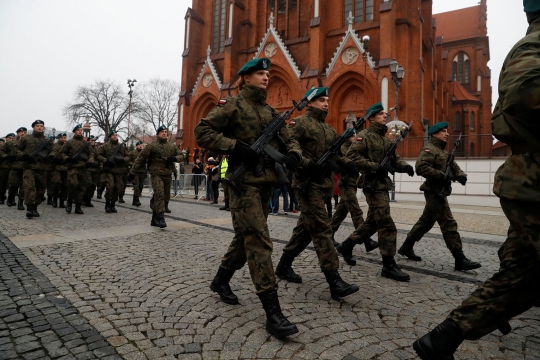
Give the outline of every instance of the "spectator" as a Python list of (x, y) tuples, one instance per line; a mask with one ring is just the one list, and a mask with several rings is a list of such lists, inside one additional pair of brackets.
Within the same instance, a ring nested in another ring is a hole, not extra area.
[(211, 173), (211, 179), (213, 198), (213, 204), (218, 204), (219, 193), (220, 173), (219, 171), (220, 167), (220, 160), (218, 159), (215, 163), (216, 165), (212, 168)]
[(201, 175), (203, 172), (203, 168), (200, 159), (197, 158), (194, 163), (192, 170), (192, 174), (194, 174), (193, 178), (191, 183), (194, 187), (195, 196), (194, 199), (198, 199), (198, 188), (201, 183), (201, 179), (202, 177), (197, 175)]
[(285, 215), (288, 215), (288, 207), (289, 209), (288, 198), (287, 185), (289, 181), (287, 176), (282, 165), (276, 162), (275, 167), (277, 178), (276, 182), (274, 186), (272, 203), (273, 209), (270, 215), (278, 215), (279, 209), (279, 199), (280, 193), (283, 197), (284, 205), (283, 209)]
[(289, 207), (289, 211), (293, 212), (294, 213), (298, 213), (299, 203), (294, 189), (292, 186), (292, 182), (293, 172), (287, 170), (287, 173), (288, 183), (286, 184), (288, 193), (290, 197)]
[[(213, 157), (209, 157), (205, 166), (204, 167), (204, 173), (206, 176), (207, 185), (206, 188), (206, 196), (205, 201), (212, 201), (213, 199), (213, 192), (211, 183), (212, 171), (212, 170), (215, 166), (214, 158)], [(207, 149), (203, 149), (203, 154), (205, 154)]]
[(339, 174), (335, 174), (333, 178), (334, 184), (334, 190), (333, 194), (334, 202), (334, 207), (337, 207), (338, 205), (339, 200), (340, 192), (338, 185), (338, 183), (340, 176)]

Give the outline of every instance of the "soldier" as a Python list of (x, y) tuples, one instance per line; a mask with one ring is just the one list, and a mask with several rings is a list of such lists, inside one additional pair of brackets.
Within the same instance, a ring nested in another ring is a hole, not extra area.
[(428, 132), (431, 137), (428, 145), (421, 149), (419, 157), (416, 163), (416, 173), (426, 178), (425, 182), (421, 185), (420, 190), (424, 192), (426, 203), (423, 214), (408, 234), (405, 241), (397, 252), (413, 261), (421, 261), (421, 257), (414, 254), (413, 245), (418, 241), (432, 228), (436, 221), (439, 225), (446, 245), (455, 259), (455, 270), (463, 271), (480, 268), (481, 264), (467, 259), (463, 253), (461, 239), (457, 229), (457, 224), (452, 215), (447, 199), (452, 190), (451, 181), (456, 180), (464, 186), (467, 180), (466, 174), (461, 170), (455, 161), (451, 165), (452, 170), (446, 178), (445, 173), (448, 162), (449, 153), (444, 150), (449, 135), (447, 131), (448, 122), (440, 122), (431, 127)]
[(509, 320), (531, 308), (540, 298), (540, 142), (538, 136), (540, 129), (538, 121), (540, 114), (540, 56), (540, 0), (524, 0), (524, 8), (530, 25), (526, 36), (516, 43), (504, 61), (499, 80), (499, 98), (494, 110), (491, 123), (493, 136), (511, 146), (512, 154), (496, 172), (493, 191), (500, 199), (502, 209), (510, 223), (507, 239), (498, 252), (500, 263), (499, 271), (478, 288), (438, 326), (412, 345), (422, 360), (453, 359), (453, 354), (464, 339), (476, 340), (498, 329), (504, 334), (511, 331)]
[[(381, 103), (377, 103), (368, 108), (366, 116), (369, 120), (369, 127), (358, 134), (356, 139), (348, 150), (347, 157), (354, 161), (363, 173), (357, 184), (362, 188), (369, 207), (367, 218), (342, 244), (338, 246), (338, 250), (349, 265), (356, 265), (356, 261), (352, 257), (352, 251), (356, 243), (360, 244), (369, 239), (374, 233), (378, 231), (379, 242), (383, 263), (381, 276), (400, 281), (410, 281), (410, 276), (402, 271), (395, 261), (397, 229), (390, 214), (389, 197), (388, 191), (391, 190), (391, 180), (388, 176), (389, 167), (380, 165), (392, 142), (385, 135), (387, 131), (386, 122), (387, 115)], [(396, 152), (389, 163), (395, 171), (407, 173), (410, 177), (415, 175), (413, 167), (401, 159)]]
[[(354, 227), (357, 228), (362, 224), (364, 220), (362, 211), (359, 205), (357, 195), (357, 183), (359, 176), (359, 172), (354, 173), (342, 174), (341, 175), (338, 181), (338, 186), (341, 194), (341, 198), (335, 210), (332, 218), (330, 224), (333, 233), (331, 237), (336, 248), (339, 244), (335, 240), (334, 236), (337, 231), (349, 212), (350, 212)], [(367, 253), (379, 247), (378, 243), (370, 238), (363, 243)], [(341, 148), (342, 154), (347, 154), (349, 147), (356, 138), (354, 135), (344, 143)]]
[(9, 142), (15, 139), (15, 134), (10, 133), (6, 135), (5, 140), (1, 139), (2, 143), (0, 146), (0, 204), (4, 204), (6, 198), (6, 194), (8, 186), (8, 182), (10, 169), (10, 164), (8, 160), (7, 146), (6, 142)]
[[(17, 135), (15, 140), (10, 142), (6, 143), (5, 148), (6, 148), (7, 160), (11, 163), (8, 181), (8, 195), (7, 204), (9, 207), (17, 205), (18, 210), (26, 210), (23, 204), (24, 200), (24, 192), (22, 180), (23, 178), (23, 163), (17, 160), (14, 153), (19, 141), (27, 135), (27, 127), (20, 127), (16, 132)], [(18, 202), (15, 204), (15, 196), (18, 196)]]
[(24, 161), (23, 181), (26, 209), (27, 211), (26, 216), (28, 219), (41, 216), (36, 209), (41, 203), (46, 190), (47, 183), (48, 163), (53, 159), (53, 155), (50, 154), (52, 150), (52, 141), (44, 135), (44, 122), (41, 120), (35, 120), (32, 124), (33, 132), (30, 136), (26, 136), (21, 139), (14, 150), (14, 153), (20, 161)]
[[(277, 285), (271, 258), (273, 245), (269, 235), (267, 220), (272, 192), (272, 185), (276, 179), (274, 161), (266, 156), (260, 156), (250, 147), (261, 135), (265, 127), (279, 114), (276, 110), (266, 104), (270, 60), (265, 57), (248, 61), (238, 72), (240, 78), (237, 83), (241, 93), (220, 100), (216, 108), (200, 121), (195, 130), (196, 139), (199, 146), (224, 154), (230, 154), (228, 173), (232, 173), (244, 163), (248, 168), (243, 177), (243, 193), (237, 193), (229, 188), (229, 201), (235, 235), (210, 286), (211, 290), (218, 293), (222, 301), (228, 304), (238, 304), (238, 299), (229, 286), (229, 282), (235, 271), (241, 269), (247, 261), (249, 270), (258, 295), (266, 312), (266, 330), (277, 337), (283, 337), (297, 333), (299, 329), (282, 314), (277, 293)], [(301, 151), (298, 144), (290, 135), (286, 128), (282, 128), (280, 134), (284, 144), (275, 139), (270, 144), (274, 147), (287, 151), (285, 163), (290, 168), (297, 169), (301, 158)], [(256, 175), (254, 171), (258, 167), (262, 168), (260, 176)]]
[(99, 149), (96, 147), (95, 142), (96, 139), (94, 135), (90, 135), (87, 140), (90, 142), (89, 148), (94, 154), (94, 161), (91, 165), (87, 170), (88, 177), (87, 182), (87, 188), (83, 200), (83, 205), (86, 207), (94, 207), (91, 201), (94, 195), (95, 191), (100, 179), (100, 168), (101, 166), (99, 161), (97, 161), (97, 154)]
[[(46, 188), (47, 194), (47, 205), (53, 205), (52, 199), (53, 201), (52, 189), (53, 185), (52, 184), (52, 174), (54, 167), (54, 162), (53, 164), (54, 159), (52, 159), (52, 160), (48, 162), (47, 177), (47, 184)], [(51, 149), (51, 155), (54, 151), (54, 148), (56, 137), (52, 135), (49, 135), (48, 138), (50, 140), (52, 145)]]
[[(331, 171), (317, 165), (317, 160), (322, 156), (337, 137), (335, 130), (324, 121), (328, 113), (328, 87), (321, 87), (309, 90), (306, 96), (316, 90), (316, 93), (308, 104), (306, 114), (293, 119), (289, 123), (288, 128), (290, 133), (299, 144), (302, 150), (303, 156), (300, 170), (293, 177), (293, 186), (297, 191), (301, 212), (296, 226), (276, 268), (275, 274), (285, 280), (301, 284), (302, 278), (292, 270), (292, 262), (306, 248), (309, 243), (313, 242), (319, 261), (319, 265), (329, 285), (332, 299), (337, 300), (358, 291), (358, 286), (344, 282), (338, 273), (339, 263), (338, 255), (332, 241), (332, 233), (328, 216), (325, 209), (325, 199), (328, 193), (334, 189)], [(342, 173), (358, 173), (358, 168), (342, 155), (333, 159), (342, 169)], [(313, 179), (307, 187), (300, 187), (300, 185), (309, 178)]]
[(59, 157), (67, 164), (68, 170), (67, 174), (68, 196), (67, 204), (65, 209), (67, 213), (71, 213), (73, 202), (75, 202), (75, 214), (84, 214), (81, 208), (88, 181), (87, 169), (93, 165), (94, 161), (94, 154), (90, 148), (90, 143), (84, 140), (82, 133), (82, 124), (77, 124), (73, 129), (74, 134), (73, 138), (65, 142), (57, 157)]
[[(125, 201), (123, 198), (124, 194), (125, 196), (125, 191), (127, 187), (128, 182), (127, 175), (128, 177), (130, 162), (129, 164), (129, 160), (126, 164), (128, 168), (122, 175), (122, 181), (123, 185), (120, 190), (118, 196), (118, 202), (121, 203), (125, 203)], [(130, 153), (128, 149), (127, 151), (127, 145), (128, 144), (124, 143), (122, 145), (126, 148), (128, 156), (126, 157), (130, 158)]]
[(172, 143), (168, 142), (168, 131), (166, 127), (162, 125), (156, 131), (157, 138), (151, 143), (145, 146), (136, 159), (130, 172), (130, 180), (145, 169), (148, 164), (148, 171), (151, 175), (152, 187), (154, 191), (151, 206), (153, 213), (151, 222), (151, 226), (157, 226), (164, 229), (167, 226), (164, 218), (166, 207), (169, 201), (171, 192), (172, 174), (175, 167), (174, 163), (183, 161), (183, 156), (177, 146)]
[(53, 197), (52, 200), (52, 205), (55, 209), (59, 206), (61, 208), (65, 208), (65, 201), (67, 198), (67, 173), (68, 169), (61, 157), (62, 148), (66, 142), (67, 134), (65, 133), (61, 133), (57, 135), (57, 142), (53, 146), (53, 150), (52, 152), (55, 157), (52, 162), (52, 170), (50, 175), (51, 183), (50, 191)]
[[(128, 177), (132, 179), (133, 189), (133, 197), (132, 206), (141, 206), (140, 199), (142, 195), (142, 191), (144, 187), (144, 182), (147, 177), (147, 173), (146, 164), (133, 175)], [(132, 167), (136, 159), (142, 150), (143, 148), (143, 142), (139, 140), (136, 144), (136, 148), (129, 153), (130, 159), (130, 163)]]

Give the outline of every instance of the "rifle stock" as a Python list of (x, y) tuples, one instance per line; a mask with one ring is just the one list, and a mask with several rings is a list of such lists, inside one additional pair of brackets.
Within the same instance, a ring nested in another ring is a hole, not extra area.
[[(447, 161), (447, 163), (445, 171), (445, 180), (452, 171), (452, 162), (453, 164), (455, 158), (455, 154), (460, 144), (462, 136), (461, 132), (460, 135), (456, 141), (454, 145), (454, 147)], [(441, 189), (438, 193), (438, 195), (442, 197), (444, 196), (445, 185), (444, 183)]]

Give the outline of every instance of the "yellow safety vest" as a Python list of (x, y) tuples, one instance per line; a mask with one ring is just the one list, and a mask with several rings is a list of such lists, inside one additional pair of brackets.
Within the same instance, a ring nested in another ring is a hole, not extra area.
[(228, 159), (225, 157), (224, 157), (221, 162), (220, 165), (220, 178), (224, 178), (226, 177), (226, 173), (228, 168)]

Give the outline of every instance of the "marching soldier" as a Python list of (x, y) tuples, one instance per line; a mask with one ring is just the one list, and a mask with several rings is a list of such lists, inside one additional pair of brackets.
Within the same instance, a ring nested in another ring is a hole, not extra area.
[[(47, 205), (53, 205), (52, 199), (53, 201), (52, 189), (53, 185), (52, 184), (52, 174), (54, 167), (54, 157), (52, 160), (48, 162), (47, 177), (47, 184), (46, 188), (47, 196)], [(54, 153), (54, 148), (56, 137), (52, 135), (48, 136), (48, 137), (51, 142), (51, 154)]]
[(27, 211), (26, 216), (28, 219), (41, 216), (36, 209), (41, 203), (46, 190), (47, 182), (47, 175), (49, 166), (47, 162), (54, 157), (50, 154), (52, 150), (52, 143), (50, 139), (44, 135), (44, 122), (41, 120), (35, 120), (32, 124), (33, 132), (30, 136), (26, 136), (21, 139), (14, 150), (15, 154), (19, 160), (24, 162), (25, 168), (23, 172), (23, 177), (24, 197)]
[(510, 223), (507, 239), (498, 252), (500, 263), (499, 271), (478, 288), (438, 326), (412, 345), (422, 360), (453, 359), (453, 354), (464, 339), (476, 340), (498, 329), (504, 334), (511, 331), (509, 320), (531, 308), (540, 298), (540, 142), (538, 136), (540, 129), (538, 121), (540, 114), (540, 56), (540, 0), (524, 0), (524, 7), (529, 24), (526, 36), (516, 43), (504, 61), (499, 80), (499, 98), (494, 110), (491, 122), (493, 135), (511, 147), (513, 153), (496, 172), (493, 191), (500, 199), (502, 209)]
[[(302, 150), (303, 156), (300, 170), (293, 176), (293, 186), (297, 191), (300, 207), (300, 217), (289, 241), (285, 248), (275, 271), (276, 275), (285, 280), (301, 284), (302, 278), (292, 270), (292, 262), (307, 247), (309, 243), (313, 242), (319, 261), (319, 265), (330, 287), (331, 297), (336, 300), (359, 291), (358, 285), (349, 284), (342, 280), (338, 272), (339, 260), (337, 252), (332, 241), (332, 231), (327, 213), (325, 209), (325, 199), (334, 186), (330, 170), (323, 168), (317, 164), (317, 160), (322, 156), (337, 137), (335, 130), (324, 121), (328, 113), (328, 87), (316, 88), (316, 92), (308, 104), (306, 114), (291, 120), (288, 126), (289, 132), (299, 144)], [(343, 173), (358, 173), (358, 168), (342, 155), (333, 159), (342, 169)], [(307, 188), (298, 186), (311, 177), (311, 181)], [(315, 91), (311, 89), (308, 93)]]
[[(391, 180), (388, 176), (389, 167), (380, 165), (388, 150), (391, 145), (390, 139), (385, 136), (387, 131), (386, 122), (387, 115), (381, 103), (377, 103), (368, 108), (366, 116), (369, 120), (369, 127), (358, 134), (356, 139), (348, 150), (347, 157), (354, 161), (363, 174), (358, 183), (362, 188), (369, 207), (367, 219), (337, 248), (349, 265), (356, 265), (356, 261), (352, 257), (352, 250), (356, 244), (360, 244), (369, 239), (374, 233), (378, 232), (379, 240), (379, 247), (383, 262), (382, 276), (399, 281), (410, 281), (410, 276), (402, 271), (395, 261), (397, 229), (390, 214), (389, 197), (388, 193), (391, 188)], [(414, 176), (414, 168), (399, 157), (396, 152), (390, 162), (391, 167), (397, 171), (406, 173), (410, 176)]]
[(5, 140), (1, 139), (3, 141), (0, 145), (0, 204), (4, 204), (6, 198), (6, 194), (8, 186), (9, 175), (10, 169), (10, 163), (8, 160), (7, 146), (6, 142), (9, 142), (15, 139), (15, 134), (10, 133), (6, 135)]
[(116, 213), (115, 203), (117, 202), (119, 195), (122, 191), (124, 186), (123, 176), (128, 170), (129, 155), (126, 147), (119, 143), (117, 131), (115, 130), (111, 130), (108, 135), (110, 140), (102, 146), (102, 147), (98, 152), (98, 158), (103, 164), (103, 171), (101, 179), (104, 183), (106, 188), (105, 198), (106, 200), (105, 211), (108, 213)]
[[(9, 142), (5, 145), (7, 157), (7, 160), (11, 163), (8, 181), (8, 195), (7, 204), (9, 207), (17, 205), (18, 210), (26, 210), (23, 204), (24, 200), (24, 192), (22, 180), (23, 178), (23, 162), (18, 161), (14, 153), (19, 141), (27, 135), (27, 127), (20, 127), (16, 132), (16, 137), (14, 141)], [(18, 203), (15, 202), (15, 196), (18, 196)]]
[[(210, 286), (211, 290), (218, 293), (222, 301), (228, 304), (238, 304), (238, 299), (229, 286), (229, 282), (235, 271), (240, 269), (248, 262), (251, 278), (267, 315), (266, 330), (277, 337), (284, 337), (298, 332), (297, 327), (282, 314), (277, 293), (277, 284), (274, 273), (271, 257), (273, 245), (269, 235), (267, 220), (272, 192), (272, 185), (276, 179), (274, 161), (264, 156), (260, 156), (250, 147), (261, 135), (265, 127), (279, 114), (276, 110), (266, 104), (270, 60), (265, 57), (248, 61), (238, 72), (240, 78), (237, 84), (240, 90), (239, 94), (220, 100), (216, 108), (200, 121), (195, 130), (197, 145), (218, 153), (229, 154), (229, 173), (233, 172), (245, 163), (248, 169), (243, 176), (243, 193), (237, 193), (229, 188), (229, 201), (235, 235)], [(280, 134), (285, 144), (281, 144), (282, 150), (288, 150), (285, 163), (289, 168), (297, 169), (301, 158), (301, 150), (286, 128), (282, 128)], [(276, 139), (270, 143), (275, 148), (280, 147), (280, 142)], [(260, 176), (256, 175), (254, 171), (259, 165), (262, 169)], [(194, 156), (197, 158), (197, 148)]]
[(55, 208), (59, 207), (61, 208), (65, 208), (65, 201), (67, 198), (68, 187), (66, 186), (67, 182), (67, 173), (68, 169), (61, 156), (62, 149), (66, 141), (67, 135), (66, 133), (61, 133), (57, 135), (57, 142), (53, 146), (53, 150), (52, 152), (55, 157), (52, 162), (52, 170), (50, 175), (51, 183), (51, 192), (53, 197), (52, 202), (52, 206)]
[[(122, 175), (122, 181), (123, 185), (119, 192), (118, 197), (118, 202), (121, 203), (125, 203), (125, 200), (122, 198), (124, 197), (126, 188), (127, 188), (128, 180), (127, 175), (128, 177), (130, 162), (129, 164), (129, 160), (126, 164), (127, 168), (125, 172)], [(129, 150), (127, 150), (127, 145), (128, 144), (125, 143), (121, 144), (125, 147), (128, 155), (127, 154), (128, 159), (130, 157), (129, 153), (130, 154)]]
[[(127, 175), (134, 180), (132, 180), (133, 190), (133, 197), (132, 206), (141, 206), (140, 199), (142, 195), (142, 191), (144, 187), (144, 181), (147, 176), (147, 171), (146, 166), (143, 167), (131, 176)], [(133, 166), (136, 159), (142, 150), (143, 148), (143, 142), (139, 140), (136, 144), (136, 148), (129, 153), (131, 166)]]
[(183, 161), (183, 156), (178, 147), (168, 141), (168, 131), (166, 127), (162, 125), (156, 131), (157, 138), (151, 143), (146, 145), (144, 149), (138, 155), (130, 172), (130, 179), (145, 169), (148, 163), (148, 171), (151, 175), (152, 187), (154, 191), (151, 207), (153, 211), (151, 226), (157, 226), (161, 228), (166, 228), (166, 223), (164, 217), (165, 210), (170, 198), (173, 168), (175, 163)]
[(94, 195), (95, 191), (100, 179), (100, 164), (97, 160), (97, 154), (99, 149), (96, 147), (95, 142), (96, 139), (94, 135), (90, 135), (87, 140), (90, 142), (89, 148), (94, 154), (94, 161), (91, 165), (87, 170), (89, 177), (87, 181), (87, 188), (83, 200), (83, 205), (86, 207), (94, 207), (91, 201)]
[(75, 203), (75, 214), (84, 214), (81, 208), (88, 181), (87, 168), (91, 167), (94, 161), (94, 154), (90, 148), (90, 143), (84, 140), (82, 135), (83, 131), (81, 124), (77, 124), (73, 129), (74, 137), (66, 142), (62, 148), (61, 152), (58, 156), (67, 164), (68, 170), (67, 174), (68, 196), (67, 204), (65, 209), (67, 213), (71, 213), (73, 203)]
[(427, 132), (431, 137), (428, 145), (421, 149), (419, 157), (416, 163), (416, 173), (426, 178), (425, 182), (421, 185), (420, 190), (424, 192), (426, 203), (423, 214), (408, 234), (405, 241), (397, 252), (413, 261), (421, 261), (421, 257), (414, 254), (413, 245), (422, 238), (433, 226), (437, 222), (440, 226), (444, 241), (455, 259), (455, 270), (463, 271), (480, 268), (481, 264), (467, 259), (463, 253), (461, 239), (457, 230), (458, 226), (452, 215), (447, 199), (452, 190), (451, 181), (456, 180), (464, 186), (467, 180), (466, 174), (461, 170), (455, 161), (451, 165), (452, 170), (447, 178), (445, 175), (449, 154), (445, 149), (449, 133), (447, 132), (448, 122), (440, 122), (431, 127)]

